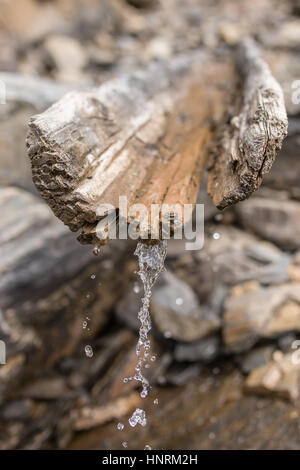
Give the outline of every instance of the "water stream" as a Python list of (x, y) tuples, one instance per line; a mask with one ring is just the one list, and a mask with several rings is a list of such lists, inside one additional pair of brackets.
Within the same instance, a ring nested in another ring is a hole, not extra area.
[[(136, 348), (137, 362), (134, 375), (123, 379), (126, 382), (133, 380), (140, 382), (142, 389), (140, 394), (142, 398), (146, 398), (149, 393), (150, 384), (144, 373), (144, 369), (150, 367), (150, 361), (155, 361), (155, 356), (150, 357), (150, 350), (151, 346), (150, 342), (149, 333), (151, 329), (151, 319), (149, 310), (152, 288), (160, 274), (164, 269), (164, 264), (167, 252), (167, 242), (164, 240), (152, 245), (141, 242), (138, 243), (134, 254), (138, 257), (139, 269), (138, 274), (142, 282), (144, 290), (144, 295), (142, 299), (142, 305), (138, 313), (138, 318), (140, 322), (139, 336)], [(144, 427), (147, 421), (145, 411), (137, 407), (129, 420), (130, 426), (135, 427), (137, 423)]]

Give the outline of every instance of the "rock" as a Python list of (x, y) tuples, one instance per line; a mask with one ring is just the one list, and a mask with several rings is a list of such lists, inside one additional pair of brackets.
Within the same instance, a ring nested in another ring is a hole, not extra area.
[(151, 302), (151, 312), (153, 320), (155, 324), (165, 337), (183, 341), (194, 341), (217, 332), (220, 328), (220, 318), (214, 311), (207, 306), (200, 306), (197, 298), (195, 294), (188, 284), (178, 279), (175, 275), (168, 271), (162, 274), (158, 284), (154, 287)]
[(227, 44), (231, 46), (238, 44), (242, 37), (245, 33), (239, 26), (239, 25), (235, 23), (231, 23), (227, 22), (229, 23), (224, 23), (220, 26), (219, 33), (221, 39)]
[[(205, 240), (204, 249), (196, 254), (200, 264), (208, 257), (213, 270), (214, 279), (223, 284), (234, 285), (238, 283), (254, 280), (264, 284), (271, 284), (277, 282), (284, 282), (290, 279), (288, 272), (288, 268), (290, 264), (290, 256), (284, 253), (271, 243), (260, 240), (248, 233), (242, 231), (230, 226), (223, 226), (219, 225), (211, 228), (211, 232), (218, 234), (218, 240), (211, 237)], [(204, 276), (207, 277), (209, 273), (203, 272)]]
[[(196, 373), (190, 382), (185, 381), (178, 387), (167, 387), (162, 390), (158, 391), (159, 405), (154, 407), (152, 400), (144, 400), (143, 404), (147, 417), (148, 425), (143, 429), (134, 430), (127, 425), (121, 433), (116, 432), (117, 420), (109, 423), (100, 429), (96, 429), (93, 433), (89, 432), (87, 440), (87, 434), (78, 434), (69, 448), (76, 449), (88, 448), (93, 449), (120, 449), (120, 440), (130, 442), (130, 447), (136, 449), (143, 449), (146, 441), (153, 449), (202, 449), (217, 450), (224, 449), (228, 450), (259, 449), (299, 449), (298, 411), (297, 404), (282, 400), (273, 399), (272, 396), (259, 397), (243, 393), (243, 378), (237, 369), (221, 370), (218, 375), (212, 376), (203, 366), (197, 378), (197, 364), (193, 364), (190, 374)], [(152, 397), (156, 397), (156, 389), (152, 390)]]
[[(300, 196), (299, 181), (298, 177), (300, 170), (299, 154), (300, 148), (300, 119), (293, 118), (289, 118), (289, 133), (287, 138), (284, 142), (281, 150), (277, 156), (272, 168), (272, 171), (264, 178), (264, 188), (271, 188), (277, 191), (269, 197), (278, 200), (279, 192), (285, 191), (287, 195), (287, 198), (292, 198), (300, 200)], [(261, 190), (258, 194), (262, 195)]]
[(204, 338), (196, 342), (188, 344), (180, 343), (175, 346), (174, 355), (175, 359), (179, 362), (183, 362), (186, 361), (190, 362), (199, 361), (206, 363), (212, 362), (218, 355), (220, 351), (220, 341), (218, 337), (212, 337), (210, 338)]
[(28, 130), (28, 121), (32, 115), (44, 110), (64, 94), (72, 88), (68, 85), (60, 84), (50, 79), (39, 77), (30, 77), (17, 74), (0, 72), (0, 82), (6, 83), (6, 96), (7, 104), (4, 106), (0, 105), (0, 146), (2, 150), (0, 157), (0, 185), (4, 186), (13, 185), (35, 192), (36, 190), (33, 184), (30, 162), (27, 156), (25, 141)]
[[(271, 66), (273, 74), (279, 82), (284, 92), (285, 104), (290, 120), (290, 116), (299, 116), (300, 108), (300, 100), (298, 99), (299, 95), (299, 86), (295, 88), (295, 83), (300, 75), (300, 63), (298, 59), (299, 56), (297, 51), (281, 51), (277, 47), (275, 51), (270, 49), (266, 50), (264, 55), (267, 61)], [(276, 31), (276, 35), (278, 38), (278, 34)]]
[(84, 78), (83, 72), (83, 68), (87, 65), (88, 59), (84, 49), (78, 41), (71, 37), (60, 35), (49, 35), (44, 43), (44, 47), (53, 61), (57, 70), (57, 79), (67, 82), (78, 82)]
[(242, 284), (239, 284), (235, 286), (231, 289), (231, 293), (232, 297), (238, 297), (242, 296), (247, 293), (252, 292), (253, 292), (260, 289), (260, 284), (256, 281), (249, 281)]
[(147, 45), (145, 52), (145, 53), (150, 60), (156, 59), (165, 60), (170, 58), (172, 54), (171, 44), (168, 42), (163, 38), (155, 37), (157, 38), (152, 39)]
[(237, 352), (247, 350), (252, 346), (261, 338), (271, 338), (290, 331), (300, 331), (300, 283), (292, 283), (252, 291), (248, 292), (243, 295), (228, 298), (225, 303), (223, 336), (225, 345), (227, 350)]
[(272, 355), (274, 351), (275, 347), (271, 345), (267, 346), (258, 347), (250, 351), (243, 356), (237, 357), (237, 361), (240, 366), (242, 370), (245, 374), (249, 374), (253, 370), (258, 368), (268, 363), (272, 359)]
[(31, 400), (23, 399), (25, 400), (17, 400), (6, 403), (1, 412), (1, 416), (3, 420), (8, 421), (15, 420), (26, 421), (31, 417), (32, 413), (32, 408), (33, 408)]
[(257, 197), (253, 197), (237, 205), (236, 210), (241, 222), (246, 229), (252, 231), (263, 238), (269, 240), (286, 249), (296, 249), (300, 247), (300, 203), (293, 201), (281, 201), (280, 204), (276, 200)]
[(284, 355), (278, 351), (278, 355), (274, 353), (274, 359), (268, 363), (252, 371), (246, 381), (244, 387), (246, 392), (278, 396), (292, 401), (299, 398), (299, 384), (300, 362), (294, 363), (292, 354), (288, 354)]
[(273, 30), (272, 32), (266, 33), (262, 36), (262, 40), (267, 47), (277, 48), (298, 48), (300, 41), (300, 20), (295, 20), (291, 21), (282, 22), (279, 27)]
[[(73, 89), (74, 85), (62, 83), (43, 77), (30, 76), (14, 73), (0, 72), (0, 80), (6, 84), (6, 99), (9, 104), (13, 104), (14, 107), (6, 117), (5, 109), (1, 110), (1, 115), (3, 111), (4, 118), (9, 118), (11, 112), (16, 113), (19, 111), (23, 111), (24, 105), (29, 106), (31, 111), (31, 115), (38, 111), (41, 112), (58, 100), (65, 94)], [(28, 119), (24, 119), (23, 125), (27, 132)], [(25, 140), (25, 133), (24, 135), (24, 142)]]
[(137, 8), (147, 8), (156, 4), (157, 4), (157, 0), (126, 0), (128, 4), (129, 4)]
[(300, 266), (290, 265), (288, 269), (288, 272), (291, 280), (296, 282), (300, 282)]
[(101, 406), (87, 406), (77, 409), (72, 410), (70, 416), (73, 423), (73, 428), (76, 430), (81, 430), (90, 429), (112, 420), (115, 419), (119, 419), (133, 411), (141, 402), (140, 396), (137, 392), (133, 392), (125, 397), (118, 398), (111, 402)]
[[(142, 290), (141, 286), (138, 284), (133, 285), (135, 286), (130, 286), (129, 289), (117, 304), (115, 309), (115, 313), (119, 321), (134, 331), (138, 331), (140, 324), (137, 316), (140, 309), (141, 308)], [(137, 292), (133, 289), (140, 290)]]
[(197, 364), (193, 364), (191, 365), (185, 366), (180, 368), (180, 370), (178, 367), (174, 368), (173, 369), (168, 371), (166, 375), (166, 383), (171, 385), (180, 386), (184, 385), (190, 381), (198, 377), (199, 377), (201, 370), (201, 365)]
[(278, 339), (278, 345), (281, 351), (285, 353), (291, 352), (292, 350), (293, 344), (297, 339), (296, 335), (293, 333), (289, 333), (283, 336)]
[(63, 377), (59, 376), (54, 376), (52, 377), (39, 379), (29, 385), (30, 386), (25, 387), (22, 393), (23, 396), (29, 398), (47, 400), (56, 400), (63, 397), (66, 397), (68, 390), (66, 383)]
[[(84, 247), (79, 244), (73, 234), (56, 219), (47, 206), (31, 194), (16, 188), (9, 187), (0, 189), (0, 224), (1, 228), (0, 243), (1, 248), (0, 287), (0, 336), (6, 343), (7, 363), (0, 368), (0, 402), (8, 394), (12, 394), (15, 388), (21, 383), (42, 371), (73, 352), (86, 334), (90, 337), (89, 329), (83, 329), (83, 322), (88, 315), (91, 325), (94, 336), (107, 323), (112, 307), (123, 292), (117, 284), (120, 280), (116, 274), (116, 265), (119, 270), (126, 245), (119, 242), (104, 248), (98, 258), (94, 256), (90, 247)], [(125, 288), (126, 278), (121, 280)]]

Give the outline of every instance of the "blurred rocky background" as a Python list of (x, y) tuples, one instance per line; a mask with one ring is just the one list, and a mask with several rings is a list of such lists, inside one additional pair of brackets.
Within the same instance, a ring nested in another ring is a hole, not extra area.
[[(300, 407), (300, 356), (297, 352), (300, 331), (300, 100), (292, 100), (294, 80), (300, 80), (300, 1), (246, 0), (0, 0), (0, 80), (6, 84), (6, 104), (0, 104), (0, 338), (7, 344), (7, 363), (0, 366), (0, 449), (35, 449), (72, 448), (117, 449), (126, 441), (129, 448), (184, 449), (300, 449), (299, 417)], [(154, 60), (165, 60), (188, 50), (203, 47), (223, 53), (234, 48), (241, 37), (250, 33), (256, 37), (275, 75), (283, 86), (289, 118), (289, 134), (271, 172), (258, 192), (248, 200), (222, 213), (216, 210), (203, 190), (198, 200), (205, 203), (205, 246), (201, 251), (185, 251), (183, 241), (170, 241), (165, 271), (154, 289), (151, 307), (153, 323), (152, 347), (157, 358), (149, 371), (152, 387), (151, 396), (142, 402), (149, 420), (146, 428), (117, 430), (117, 422), (127, 423), (128, 416), (142, 401), (134, 384), (124, 384), (122, 378), (131, 374), (136, 362), (137, 316), (142, 290), (135, 273), (137, 266), (132, 242), (110, 242), (96, 258), (91, 248), (79, 245), (74, 235), (55, 218), (33, 188), (25, 145), (28, 118), (47, 107), (70, 89), (100, 84), (124, 71)], [(92, 347), (93, 355), (85, 353), (86, 345)]]

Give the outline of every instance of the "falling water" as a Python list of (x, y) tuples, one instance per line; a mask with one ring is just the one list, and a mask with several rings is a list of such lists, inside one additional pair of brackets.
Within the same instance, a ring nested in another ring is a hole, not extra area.
[[(138, 242), (135, 254), (138, 258), (139, 266), (138, 274), (143, 284), (144, 291), (144, 295), (142, 299), (142, 305), (138, 313), (138, 317), (140, 322), (139, 337), (136, 348), (137, 362), (134, 375), (123, 379), (125, 383), (133, 379), (141, 383), (142, 389), (140, 394), (143, 399), (149, 394), (149, 381), (144, 375), (144, 368), (150, 368), (149, 360), (154, 362), (155, 356), (149, 358), (150, 350), (150, 340), (148, 336), (151, 329), (151, 319), (149, 310), (152, 288), (160, 273), (164, 270), (164, 266), (167, 250), (167, 242), (164, 240), (152, 245), (146, 244), (142, 242)], [(146, 416), (144, 410), (137, 408), (129, 420), (129, 423), (132, 427), (139, 423), (142, 427), (146, 425)]]

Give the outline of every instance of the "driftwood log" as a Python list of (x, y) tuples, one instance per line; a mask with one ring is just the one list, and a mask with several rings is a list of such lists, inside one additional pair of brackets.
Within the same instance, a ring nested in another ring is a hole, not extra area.
[(242, 97), (237, 100), (237, 113), (222, 130), (218, 144), (214, 152), (211, 165), (209, 169), (208, 190), (213, 199), (214, 204), (220, 209), (245, 199), (260, 186), (263, 176), (269, 172), (276, 156), (277, 151), (281, 148), (282, 143), (287, 134), (288, 124), (283, 95), (280, 85), (272, 75), (268, 65), (261, 57), (256, 45), (251, 38), (246, 38), (240, 46), (238, 53), (238, 65), (243, 81)]
[(106, 83), (98, 89), (87, 92), (74, 92), (68, 94), (44, 113), (31, 119), (28, 141), (29, 155), (31, 159), (33, 179), (38, 189), (56, 215), (74, 231), (82, 228), (81, 241), (92, 241), (95, 236), (95, 227), (99, 217), (95, 214), (100, 203), (109, 203), (118, 208), (119, 195), (126, 196), (129, 204), (142, 203), (148, 207), (152, 204), (195, 203), (207, 155), (207, 144), (211, 137), (212, 122), (221, 119), (230, 100), (228, 91), (220, 86), (225, 83), (231, 84), (233, 79), (233, 64), (215, 62), (207, 55), (200, 52), (174, 61), (169, 64), (160, 63), (150, 66), (147, 70)]
[[(234, 62), (228, 57), (221, 60), (200, 51), (177, 59), (170, 63), (157, 63), (147, 69), (109, 82), (94, 90), (69, 93), (45, 112), (32, 118), (29, 124), (30, 130), (27, 141), (34, 183), (55, 214), (74, 231), (82, 230), (78, 240), (84, 243), (98, 243), (96, 226), (101, 217), (96, 213), (100, 204), (110, 204), (119, 209), (119, 196), (126, 196), (129, 206), (135, 203), (144, 204), (150, 213), (150, 204), (166, 204), (182, 208), (186, 204), (195, 204), (201, 180), (206, 166), (215, 128), (223, 128), (222, 148), (218, 148), (211, 163), (208, 188), (215, 204), (221, 208), (248, 197), (259, 185), (264, 173), (268, 171), (286, 133), (287, 121), (282, 94), (279, 86), (258, 54), (251, 40), (243, 43), (239, 49), (239, 60), (245, 83), (241, 113), (224, 128), (224, 120), (237, 92)], [(150, 221), (145, 230), (155, 230)]]

